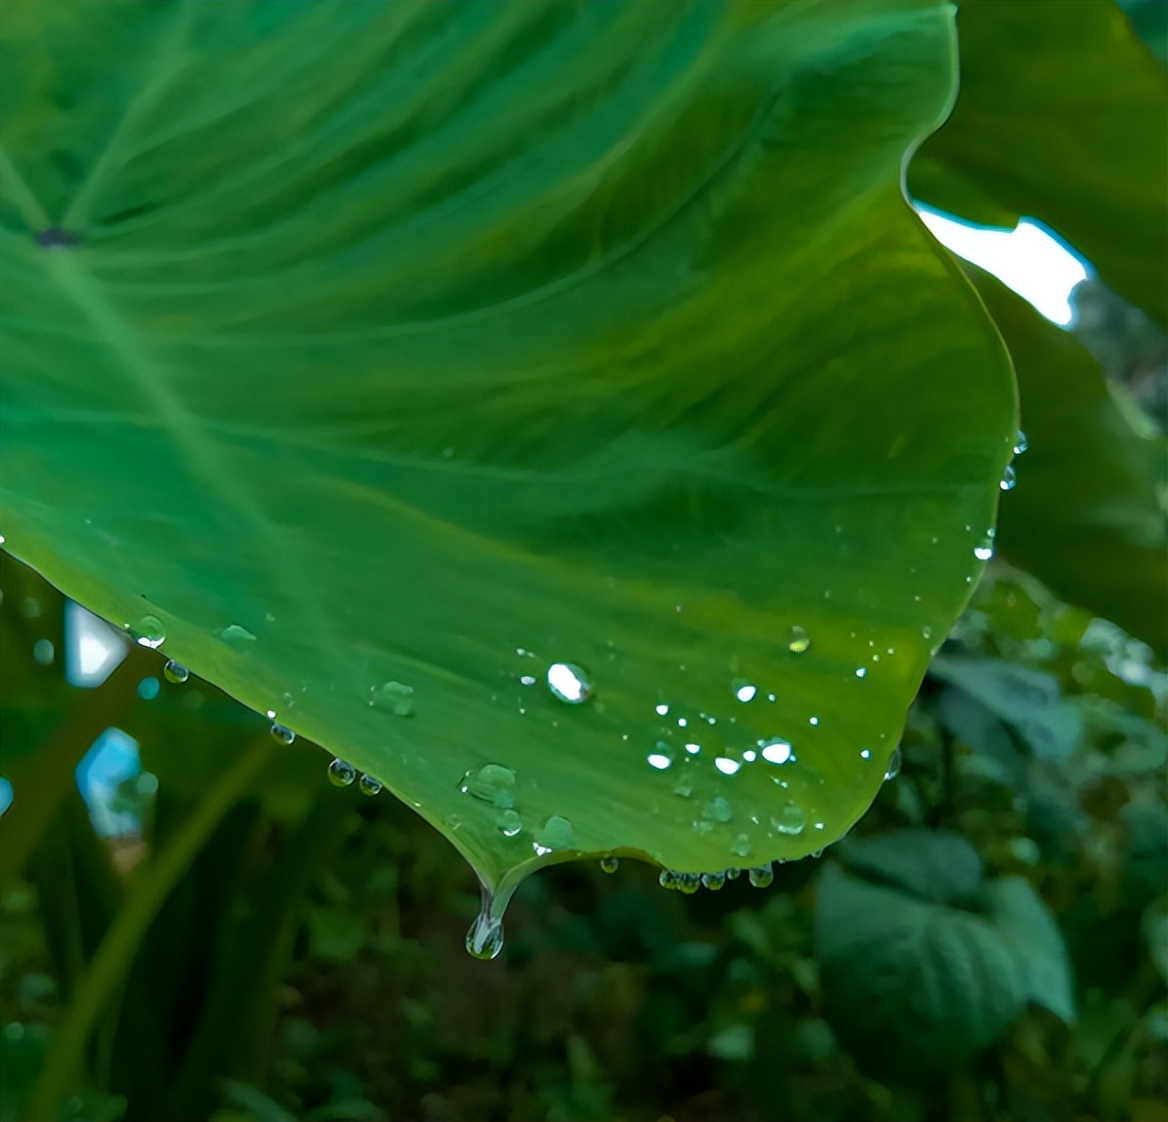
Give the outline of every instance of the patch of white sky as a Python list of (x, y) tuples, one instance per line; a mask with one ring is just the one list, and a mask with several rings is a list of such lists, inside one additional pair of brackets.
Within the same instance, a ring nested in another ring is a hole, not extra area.
[(1008, 287), (1025, 299), (1050, 321), (1065, 329), (1073, 325), (1074, 314), (1069, 298), (1072, 290), (1080, 282), (1093, 274), (1090, 266), (1040, 223), (1024, 217), (1013, 230), (977, 225), (918, 204), (916, 208), (922, 220), (936, 238), (952, 252), (993, 274)]

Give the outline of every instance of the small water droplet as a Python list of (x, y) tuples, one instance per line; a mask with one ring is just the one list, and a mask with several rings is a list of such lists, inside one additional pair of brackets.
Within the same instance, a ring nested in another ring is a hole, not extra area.
[(776, 738), (769, 741), (760, 743), (763, 759), (772, 764), (784, 764), (793, 758), (792, 746), (787, 740)]
[(145, 615), (136, 624), (129, 628), (130, 635), (138, 645), (152, 649), (156, 649), (164, 642), (166, 633), (164, 625), (158, 617), (151, 615)]
[(535, 685), (537, 680), (533, 675), (526, 674), (519, 677), (520, 683), (525, 686), (530, 687)]
[(270, 734), (275, 741), (284, 745), (291, 745), (295, 740), (295, 733), (287, 727), (279, 723), (275, 722), (271, 725)]
[(871, 750), (866, 748), (860, 751), (860, 757), (865, 760), (871, 759)]
[(692, 781), (683, 774), (675, 783), (672, 789), (673, 793), (679, 797), (688, 798), (692, 795), (693, 789)]
[(242, 626), (233, 623), (215, 632), (215, 636), (230, 646), (238, 649), (246, 646), (256, 641), (256, 636)]
[(607, 874), (613, 874), (617, 872), (619, 868), (619, 859), (614, 856), (607, 856), (600, 859), (599, 865), (602, 871)]
[(495, 817), (495, 826), (504, 836), (509, 838), (518, 835), (523, 829), (522, 819), (518, 811), (508, 808), (499, 811)]
[(554, 851), (574, 848), (576, 842), (574, 828), (569, 819), (559, 815), (551, 815), (546, 819), (541, 827), (535, 832), (533, 846), (541, 856)]
[(773, 865), (770, 861), (763, 865), (748, 869), (748, 877), (751, 885), (756, 888), (765, 888), (770, 886), (773, 882), (774, 878)]
[(702, 809), (702, 817), (709, 821), (721, 823), (729, 822), (732, 817), (732, 811), (729, 802), (724, 797), (718, 796), (706, 803)]
[(754, 699), (757, 693), (757, 686), (743, 680), (736, 680), (733, 684), (734, 694), (738, 701), (744, 703), (748, 703)]
[(701, 748), (700, 744), (693, 742), (687, 742), (685, 745), (685, 751), (690, 755), (695, 755), (700, 754)]
[(361, 794), (370, 797), (375, 797), (382, 791), (383, 785), (380, 780), (368, 773), (362, 773), (358, 782), (358, 788)]
[(823, 854), (824, 850), (821, 848), (813, 851), (810, 855), (812, 858), (817, 860), (821, 858)]
[(674, 763), (674, 751), (670, 745), (662, 741), (658, 741), (655, 750), (647, 756), (647, 760), (651, 767), (660, 770), (668, 769)]
[(931, 639), (933, 633), (931, 627), (927, 626), (923, 626), (921, 631), (922, 637), (926, 640)]
[(1000, 489), (1004, 491), (1012, 490), (1016, 486), (1017, 480), (1016, 470), (1013, 464), (1008, 464), (1000, 482)]
[(662, 703), (655, 706), (655, 710), (658, 715), (663, 716), (667, 715), (669, 712), (669, 705)]
[(339, 787), (347, 787), (353, 784), (357, 776), (356, 767), (344, 760), (337, 758), (330, 763), (328, 770), (328, 778), (333, 785)]
[(714, 763), (718, 771), (726, 775), (734, 775), (739, 771), (742, 765), (739, 761), (726, 757), (716, 757)]
[(730, 846), (731, 852), (740, 857), (748, 857), (752, 851), (752, 845), (749, 837), (745, 834), (739, 834), (733, 841)]
[(553, 663), (547, 671), (547, 681), (549, 689), (555, 698), (567, 704), (578, 705), (587, 701), (593, 695), (593, 685), (585, 671), (578, 666), (567, 663)]
[(496, 764), (487, 764), (476, 770), (471, 768), (464, 774), (459, 784), (459, 791), (500, 810), (513, 809), (516, 803), (514, 790), (516, 781), (515, 772), (510, 768)]
[(987, 532), (983, 539), (973, 550), (975, 558), (981, 561), (989, 561), (994, 555), (994, 543), (995, 531), (992, 527)]
[(368, 704), (372, 707), (399, 717), (411, 717), (414, 713), (414, 689), (410, 686), (397, 681), (389, 681), (377, 687), (370, 687)]
[(165, 664), (163, 668), (163, 674), (167, 681), (173, 684), (182, 684), (188, 681), (190, 676), (189, 670), (174, 659), (169, 659)]
[(741, 876), (742, 870), (736, 867), (732, 867), (725, 870), (726, 879), (729, 881), (737, 880)]
[(743, 752), (743, 761), (749, 763), (755, 762), (757, 758), (757, 753), (752, 749), (748, 749)]
[(819, 716), (813, 716), (809, 718), (809, 725), (816, 727), (819, 725)]
[(1028, 439), (1026, 434), (1023, 430), (1019, 429), (1017, 433), (1013, 447), (1013, 451), (1014, 455), (1023, 455), (1028, 451), (1029, 447)]
[(791, 636), (788, 645), (789, 650), (793, 653), (800, 654), (806, 652), (812, 643), (807, 633), (802, 627), (794, 626), (791, 630)]
[(677, 723), (678, 727), (682, 728), (686, 728), (688, 725), (688, 720), (683, 717), (677, 719)]
[(720, 872), (703, 873), (701, 877), (702, 884), (708, 889), (712, 891), (718, 891), (722, 889), (726, 882), (727, 878), (726, 871)]
[(856, 669), (855, 674), (856, 677), (862, 679), (866, 677), (867, 673), (867, 668), (861, 667)]
[(890, 760), (884, 777), (886, 781), (894, 780), (899, 774), (902, 764), (902, 754), (899, 745), (894, 751)]
[(792, 803), (784, 807), (777, 816), (772, 817), (771, 824), (778, 832), (787, 836), (797, 836), (804, 831), (806, 823), (806, 816), (803, 809)]

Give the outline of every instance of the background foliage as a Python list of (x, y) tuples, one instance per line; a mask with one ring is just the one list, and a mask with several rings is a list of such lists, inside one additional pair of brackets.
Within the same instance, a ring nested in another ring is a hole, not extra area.
[[(503, 956), (482, 964), (464, 954), (463, 933), (478, 909), (478, 887), (452, 848), (404, 804), (324, 784), (319, 748), (274, 744), (266, 721), (201, 681), (165, 682), (158, 654), (135, 648), (101, 689), (79, 690), (64, 683), (65, 601), (39, 577), (5, 555), (0, 571), (1, 769), (17, 795), (0, 822), (0, 1118), (285, 1120), (626, 1119), (1050, 1119), (1161, 1120), (1168, 1115), (1168, 807), (1165, 800), (1164, 395), (1163, 281), (1149, 271), (1162, 261), (1163, 69), (1111, 4), (1004, 5), (970, 2), (958, 14), (965, 89), (950, 123), (921, 149), (908, 181), (921, 198), (972, 218), (1039, 217), (1089, 256), (1100, 276), (1080, 290), (1077, 333), (1062, 334), (984, 276), (973, 279), (1014, 358), (1030, 450), (1017, 461), (1018, 487), (1003, 496), (996, 557), (912, 705), (896, 760), (872, 810), (845, 841), (820, 855), (776, 866), (774, 884), (756, 889), (743, 876), (695, 893), (662, 891), (656, 869), (627, 860), (612, 874), (592, 863), (555, 866), (522, 884), (511, 907)], [(73, 767), (110, 727), (138, 740), (145, 772), (124, 781), (101, 815), (80, 799)], [(1115, 98), (1070, 99), (1085, 50), (1093, 84)], [(1042, 94), (1041, 142), (1016, 101), (1028, 90)], [(1061, 165), (1026, 158), (1045, 143)]]

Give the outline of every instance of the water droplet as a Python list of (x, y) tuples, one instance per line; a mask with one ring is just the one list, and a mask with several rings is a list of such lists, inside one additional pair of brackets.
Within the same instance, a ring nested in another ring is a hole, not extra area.
[(351, 764), (337, 757), (328, 766), (328, 778), (333, 785), (339, 787), (347, 787), (353, 784), (357, 775), (356, 768)]
[(533, 675), (525, 674), (520, 677), (520, 683), (525, 686), (529, 687), (535, 685), (537, 680)]
[(671, 890), (675, 890), (679, 888), (681, 874), (675, 871), (667, 869), (663, 869), (659, 875), (659, 883), (661, 887)]
[(687, 742), (685, 745), (685, 751), (690, 755), (695, 755), (700, 754), (701, 748), (700, 744), (693, 742)]
[(658, 715), (663, 716), (667, 715), (669, 712), (669, 706), (663, 703), (655, 706), (655, 710)]
[(871, 759), (871, 751), (866, 748), (860, 751), (860, 757), (865, 760)]
[(813, 850), (810, 856), (814, 859), (819, 860), (822, 856), (824, 851), (821, 847), (820, 849)]
[(164, 642), (166, 633), (164, 625), (160, 619), (152, 615), (145, 615), (136, 624), (129, 628), (130, 635), (138, 645), (152, 649), (156, 649)]
[(787, 836), (797, 836), (803, 832), (806, 824), (806, 816), (804, 811), (795, 804), (789, 804), (781, 810), (777, 816), (772, 817), (771, 824), (778, 832)]
[(731, 881), (736, 880), (740, 877), (742, 870), (736, 867), (732, 867), (725, 870), (726, 880)]
[[(818, 716), (813, 716), (809, 718), (809, 725), (817, 727), (819, 724), (819, 720)], [(877, 658), (878, 661), (878, 655)]]
[(1017, 482), (1016, 470), (1012, 464), (1008, 464), (1000, 482), (1000, 489), (1004, 491), (1013, 490)]
[(994, 544), (995, 530), (992, 528), (987, 531), (985, 536), (982, 540), (974, 549), (974, 554), (975, 558), (981, 561), (989, 561), (994, 555)]
[(504, 836), (509, 838), (517, 835), (523, 830), (523, 823), (520, 815), (515, 809), (502, 809), (495, 815), (495, 823), (497, 828)]
[(732, 817), (732, 811), (728, 800), (719, 796), (706, 803), (702, 809), (702, 817), (709, 821), (721, 823), (729, 822)]
[(791, 636), (788, 644), (789, 650), (793, 653), (800, 654), (806, 652), (812, 643), (807, 633), (802, 627), (794, 626), (791, 630)]
[(187, 668), (173, 659), (169, 659), (165, 664), (163, 668), (163, 674), (167, 681), (173, 684), (182, 684), (188, 681), (190, 674)]
[(553, 663), (547, 671), (548, 686), (554, 697), (563, 702), (575, 705), (582, 704), (592, 696), (593, 686), (585, 671), (576, 665), (565, 663)]
[(573, 824), (568, 819), (559, 815), (550, 815), (535, 833), (533, 846), (541, 856), (554, 851), (574, 848), (576, 841)]
[(678, 874), (677, 888), (684, 894), (693, 894), (697, 892), (701, 884), (701, 878), (700, 874), (692, 872), (687, 872)]
[(743, 758), (744, 762), (751, 763), (755, 762), (757, 758), (757, 753), (752, 749), (748, 749), (743, 752)]
[(894, 751), (890, 760), (884, 777), (886, 781), (894, 780), (899, 774), (902, 764), (902, 754), (899, 745)]
[(43, 638), (38, 640), (33, 644), (32, 653), (34, 661), (41, 666), (48, 666), (53, 663), (55, 656), (55, 650), (54, 645), (51, 640)]
[(733, 841), (730, 846), (731, 852), (740, 857), (748, 857), (752, 851), (752, 845), (750, 839), (746, 834), (739, 834)]
[(229, 645), (238, 649), (256, 641), (256, 636), (242, 626), (233, 623), (215, 632), (216, 637)]
[(270, 733), (273, 739), (277, 742), (284, 745), (291, 745), (295, 740), (295, 733), (287, 727), (279, 723), (274, 722), (271, 726)]
[(867, 671), (866, 667), (861, 667), (856, 669), (855, 674), (856, 677), (862, 679), (866, 677)]
[(501, 951), (504, 943), (504, 935), (502, 917), (493, 915), (493, 897), (484, 887), (482, 903), (479, 912), (468, 931), (466, 939), (466, 947), (469, 954), (480, 960), (490, 960), (496, 958)]
[(1013, 447), (1013, 451), (1014, 455), (1023, 455), (1028, 451), (1029, 447), (1028, 439), (1026, 434), (1023, 430), (1019, 429), (1017, 433)]
[(726, 871), (720, 872), (703, 873), (701, 877), (702, 884), (708, 889), (712, 891), (718, 891), (722, 889), (726, 882), (727, 878)]
[(928, 626), (924, 626), (921, 631), (922, 637), (926, 640), (931, 639), (932, 635), (932, 629)]
[(459, 791), (500, 810), (515, 808), (515, 792), (516, 775), (512, 769), (498, 764), (486, 764), (477, 770), (471, 769), (464, 774), (459, 785)]
[(770, 886), (773, 882), (774, 878), (773, 865), (770, 861), (763, 865), (748, 869), (748, 877), (751, 885), (756, 888), (765, 888)]
[(750, 683), (743, 680), (736, 680), (733, 684), (734, 693), (738, 701), (743, 703), (747, 703), (753, 700), (757, 693), (757, 687)]
[(688, 725), (688, 720), (683, 717), (677, 719), (677, 723), (678, 727), (682, 728), (686, 728)]
[(368, 703), (372, 707), (399, 717), (411, 717), (414, 713), (414, 688), (397, 681), (388, 681), (378, 687), (370, 687)]
[(772, 764), (784, 764), (793, 758), (792, 746), (787, 740), (777, 738), (760, 744), (763, 759)]
[(383, 784), (378, 779), (368, 773), (362, 773), (358, 782), (358, 788), (361, 794), (368, 797), (375, 797), (383, 790)]
[(651, 767), (660, 770), (668, 769), (674, 761), (674, 753), (672, 747), (663, 741), (658, 741), (654, 752), (647, 755), (647, 760)]
[(726, 757), (716, 757), (714, 763), (718, 771), (726, 775), (734, 775), (739, 771), (742, 765), (739, 761)]
[(674, 794), (680, 797), (688, 798), (692, 795), (693, 789), (693, 785), (691, 780), (683, 775), (677, 780), (672, 789)]
[(607, 874), (613, 874), (617, 872), (619, 868), (619, 859), (614, 856), (607, 856), (600, 859), (600, 869)]

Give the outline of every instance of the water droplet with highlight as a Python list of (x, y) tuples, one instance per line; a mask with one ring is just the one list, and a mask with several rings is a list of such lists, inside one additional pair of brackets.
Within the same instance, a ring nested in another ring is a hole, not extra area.
[(1013, 452), (1016, 456), (1025, 454), (1029, 450), (1029, 445), (1027, 435), (1023, 430), (1019, 429), (1017, 433), (1013, 447)]
[(716, 757), (714, 763), (718, 771), (726, 775), (734, 775), (739, 771), (742, 765), (739, 761), (726, 757)]
[(677, 888), (683, 893), (692, 895), (697, 892), (701, 884), (701, 875), (693, 872), (687, 872), (678, 874)]
[(397, 681), (389, 681), (377, 687), (370, 687), (369, 705), (377, 709), (399, 717), (411, 717), (414, 713), (414, 688)]
[(502, 916), (496, 916), (493, 911), (493, 896), (484, 887), (481, 908), (467, 933), (466, 946), (469, 955), (480, 960), (490, 960), (496, 958), (502, 950), (504, 939)]
[(164, 624), (158, 617), (151, 615), (145, 615), (136, 624), (129, 628), (130, 635), (138, 645), (152, 649), (156, 649), (164, 642), (166, 635)]
[(738, 701), (744, 703), (748, 703), (754, 699), (757, 693), (757, 686), (743, 680), (736, 680), (733, 684), (734, 694)]
[(669, 711), (669, 705), (662, 703), (655, 706), (655, 711), (658, 715), (663, 716), (668, 715)]
[(674, 753), (672, 747), (663, 741), (658, 741), (654, 751), (647, 756), (647, 762), (654, 768), (658, 770), (668, 769), (674, 763)]
[(702, 884), (708, 889), (712, 891), (719, 891), (724, 887), (727, 878), (726, 873), (724, 871), (720, 872), (703, 873), (701, 877)]
[(974, 554), (975, 558), (981, 561), (989, 561), (994, 555), (994, 543), (995, 531), (991, 528), (979, 544), (974, 549)]
[(510, 768), (496, 764), (486, 764), (477, 770), (471, 769), (464, 774), (459, 785), (459, 791), (479, 801), (501, 810), (514, 808), (516, 800), (514, 791), (516, 780), (515, 772)]
[(871, 750), (866, 748), (860, 751), (860, 756), (862, 759), (867, 760), (871, 758)]
[(1012, 464), (1008, 464), (999, 485), (1001, 490), (1006, 491), (1012, 490), (1016, 486), (1017, 480), (1016, 470)]
[(774, 877), (773, 866), (771, 862), (768, 862), (763, 865), (748, 869), (748, 877), (751, 885), (757, 888), (764, 888), (768, 887), (773, 883)]
[(865, 667), (861, 667), (856, 669), (855, 674), (856, 677), (862, 679), (866, 677), (867, 673), (867, 669)]
[(358, 782), (358, 788), (361, 794), (370, 797), (375, 797), (382, 791), (383, 785), (380, 780), (368, 773), (362, 773)]
[(187, 668), (173, 659), (169, 659), (165, 664), (163, 668), (163, 675), (167, 681), (173, 684), (182, 684), (188, 681), (190, 674)]
[(328, 778), (333, 785), (339, 787), (347, 787), (352, 785), (357, 776), (356, 767), (344, 760), (337, 758), (332, 761), (328, 768)]
[(520, 815), (515, 809), (502, 809), (495, 815), (495, 824), (500, 833), (509, 838), (514, 837), (522, 831), (523, 823)]
[(800, 654), (806, 652), (812, 643), (807, 633), (802, 627), (794, 626), (791, 630), (791, 636), (788, 645), (789, 650), (793, 653)]
[(286, 746), (292, 744), (295, 740), (295, 733), (287, 727), (274, 721), (270, 729), (270, 734), (276, 742)]
[(784, 764), (793, 758), (792, 746), (787, 740), (776, 738), (767, 742), (760, 744), (763, 759), (772, 764)]
[(732, 811), (728, 800), (719, 796), (706, 803), (702, 809), (702, 817), (709, 821), (721, 823), (729, 822), (732, 817)]
[(663, 869), (659, 875), (659, 885), (664, 888), (671, 890), (677, 890), (680, 886), (680, 880), (681, 874), (675, 871), (667, 869)]
[(775, 816), (771, 820), (772, 826), (780, 833), (787, 836), (797, 836), (804, 831), (806, 823), (806, 815), (802, 808), (794, 804), (788, 804)]
[(576, 842), (574, 828), (569, 819), (559, 815), (550, 815), (534, 834), (533, 847), (540, 856), (554, 851), (574, 848)]
[(553, 696), (565, 703), (575, 705), (582, 704), (592, 696), (593, 686), (587, 674), (578, 666), (567, 663), (553, 663), (547, 671), (547, 684)]
[(730, 846), (731, 852), (740, 857), (748, 857), (752, 851), (752, 845), (749, 837), (745, 834), (739, 834), (733, 841)]
[(602, 871), (607, 874), (613, 874), (617, 872), (619, 868), (619, 859), (614, 856), (607, 856), (600, 859), (599, 865)]
[(899, 775), (902, 764), (902, 754), (899, 745), (894, 751), (890, 760), (884, 777), (886, 781), (890, 781), (894, 779)]

